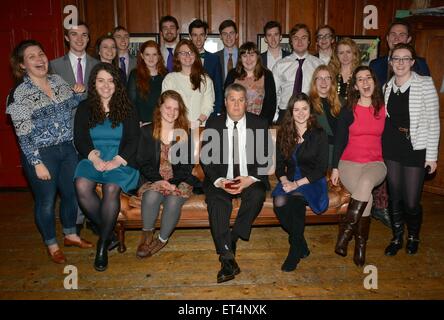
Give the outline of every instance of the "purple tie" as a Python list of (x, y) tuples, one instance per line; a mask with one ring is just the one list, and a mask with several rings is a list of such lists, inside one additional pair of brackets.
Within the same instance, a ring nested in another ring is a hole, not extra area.
[(119, 58), (120, 60), (120, 68), (122, 71), (122, 75), (124, 79), (125, 84), (126, 82), (126, 68), (125, 57), (121, 57)]
[(83, 75), (83, 71), (81, 63), (81, 59), (83, 58), (78, 58), (77, 73), (77, 83), (84, 85), (82, 84), (84, 84)]
[(173, 48), (167, 48), (167, 49), (169, 53), (167, 59), (167, 68), (168, 72), (172, 72), (173, 70)]
[(302, 65), (305, 59), (297, 59), (299, 58), (295, 59), (298, 61), (299, 65), (296, 73), (293, 91), (293, 95), (301, 93), (302, 89), (302, 82), (303, 78), (302, 69)]

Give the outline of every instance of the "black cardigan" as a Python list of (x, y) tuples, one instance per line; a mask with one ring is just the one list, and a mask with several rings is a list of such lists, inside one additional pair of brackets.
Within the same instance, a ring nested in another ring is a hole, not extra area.
[[(302, 177), (306, 177), (311, 183), (323, 177), (325, 177), (328, 165), (328, 137), (324, 130), (320, 128), (315, 128), (305, 132), (303, 136), (304, 141), (299, 148), (296, 155), (299, 168), (300, 168)], [(295, 167), (296, 164), (292, 157), (286, 159), (282, 153), (279, 145), (277, 145), (276, 152), (276, 166), (275, 173), (278, 179), (283, 176), (287, 176), (290, 181), (294, 181)]]
[[(265, 68), (264, 69), (264, 85), (265, 93), (262, 105), (262, 110), (259, 116), (267, 120), (269, 126), (272, 125), (273, 119), (275, 115), (277, 102), (276, 93), (276, 89), (274, 79), (272, 72)], [(235, 68), (228, 73), (225, 82), (224, 86), (224, 90), (231, 84), (236, 80), (237, 73)], [(225, 112), (225, 106), (224, 109)]]
[[(159, 181), (163, 179), (159, 172), (160, 164), (160, 155), (161, 149), (160, 140), (155, 139), (153, 136), (153, 128), (152, 123), (141, 127), (141, 137), (139, 141), (139, 145), (137, 155), (137, 161), (141, 175), (141, 184), (148, 181), (153, 182)], [(178, 149), (180, 152), (186, 148), (188, 153), (187, 156), (187, 163), (182, 163), (172, 164), (173, 176), (168, 182), (177, 186), (183, 181), (193, 186), (194, 180), (192, 174), (193, 166), (192, 159), (193, 159), (191, 134), (188, 134), (187, 146)], [(181, 159), (181, 154), (176, 155)], [(172, 142), (174, 146), (177, 142)]]
[(336, 133), (334, 139), (334, 145), (332, 163), (332, 168), (338, 168), (338, 164), (341, 157), (348, 143), (349, 135), (349, 129), (350, 125), (354, 122), (354, 115), (352, 110), (348, 107), (343, 107), (340, 112), (338, 119)]
[[(89, 105), (89, 99), (88, 99), (81, 102), (78, 107), (76, 112), (74, 124), (74, 143), (79, 154), (79, 158), (82, 159), (87, 158), (91, 151), (95, 149), (90, 133), (89, 122), (91, 109)], [(136, 109), (132, 108), (131, 112), (126, 119), (122, 122), (123, 128), (122, 136), (119, 147), (118, 155), (127, 161), (128, 165), (134, 168), (137, 168), (136, 159), (136, 154), (139, 140), (140, 130), (139, 122)]]

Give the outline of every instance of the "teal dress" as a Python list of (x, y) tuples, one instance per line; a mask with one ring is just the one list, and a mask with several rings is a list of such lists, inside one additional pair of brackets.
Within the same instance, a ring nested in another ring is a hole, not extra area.
[[(101, 171), (96, 170), (92, 162), (87, 159), (83, 159), (78, 164), (75, 173), (74, 178), (79, 177), (83, 177), (87, 179), (101, 184), (112, 183), (119, 185), (125, 193), (137, 188), (139, 177), (139, 171), (129, 166), (121, 166), (112, 170), (100, 172)], [(114, 128), (111, 127), (112, 122), (107, 118), (103, 124), (99, 124), (90, 129), (90, 135), (95, 149), (100, 151), (100, 158), (105, 161), (111, 161), (118, 153), (123, 130), (122, 124), (120, 124)]]

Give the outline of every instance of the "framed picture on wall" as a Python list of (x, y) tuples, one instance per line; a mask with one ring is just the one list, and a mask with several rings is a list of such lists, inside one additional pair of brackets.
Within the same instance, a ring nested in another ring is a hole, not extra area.
[(157, 43), (159, 43), (160, 38), (159, 33), (130, 33), (129, 48), (129, 53), (134, 56), (137, 56), (137, 53), (141, 44), (149, 40), (153, 40)]
[[(225, 47), (224, 46), (219, 34), (217, 34), (209, 33), (208, 35), (207, 33), (207, 38), (205, 43), (204, 45), (204, 49), (209, 52), (214, 53), (223, 49)], [(187, 33), (181, 33), (179, 36), (180, 39), (190, 39), (190, 35)]]
[[(265, 34), (257, 34), (257, 46), (260, 53), (262, 53), (268, 50), (268, 45), (265, 41)], [(281, 45), (282, 49), (290, 53), (292, 52), (292, 49), (290, 43), (290, 38), (288, 34), (282, 34), (282, 38)]]
[(370, 62), (378, 57), (379, 51), (380, 38), (377, 36), (337, 36), (337, 41), (344, 37), (348, 37), (355, 41), (355, 42), (359, 48), (361, 56), (361, 63), (364, 65), (369, 65)]

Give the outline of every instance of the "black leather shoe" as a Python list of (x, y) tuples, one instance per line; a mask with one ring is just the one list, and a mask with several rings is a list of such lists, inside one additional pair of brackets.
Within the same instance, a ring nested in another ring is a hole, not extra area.
[(234, 260), (235, 259), (224, 258), (220, 257), (221, 264), (221, 268), (217, 275), (217, 283), (220, 283), (228, 281), (234, 279), (236, 274), (237, 274), (241, 271), (240, 270), (237, 264)]
[(412, 236), (409, 236), (407, 240), (406, 249), (407, 254), (409, 255), (413, 255), (417, 253), (419, 245), (419, 239)]
[(392, 223), (390, 217), (389, 212), (387, 208), (377, 208), (373, 207), (371, 211), (371, 216), (377, 220), (381, 221), (386, 227), (391, 228), (392, 228)]
[(109, 242), (108, 249), (108, 251), (111, 251), (118, 247), (120, 244), (120, 242), (117, 237), (115, 233), (113, 231), (112, 234), (111, 238)]
[(95, 270), (96, 270), (100, 272), (104, 271), (107, 269), (108, 261), (107, 241), (102, 241), (100, 238), (97, 243), (97, 248), (95, 260), (94, 265)]

